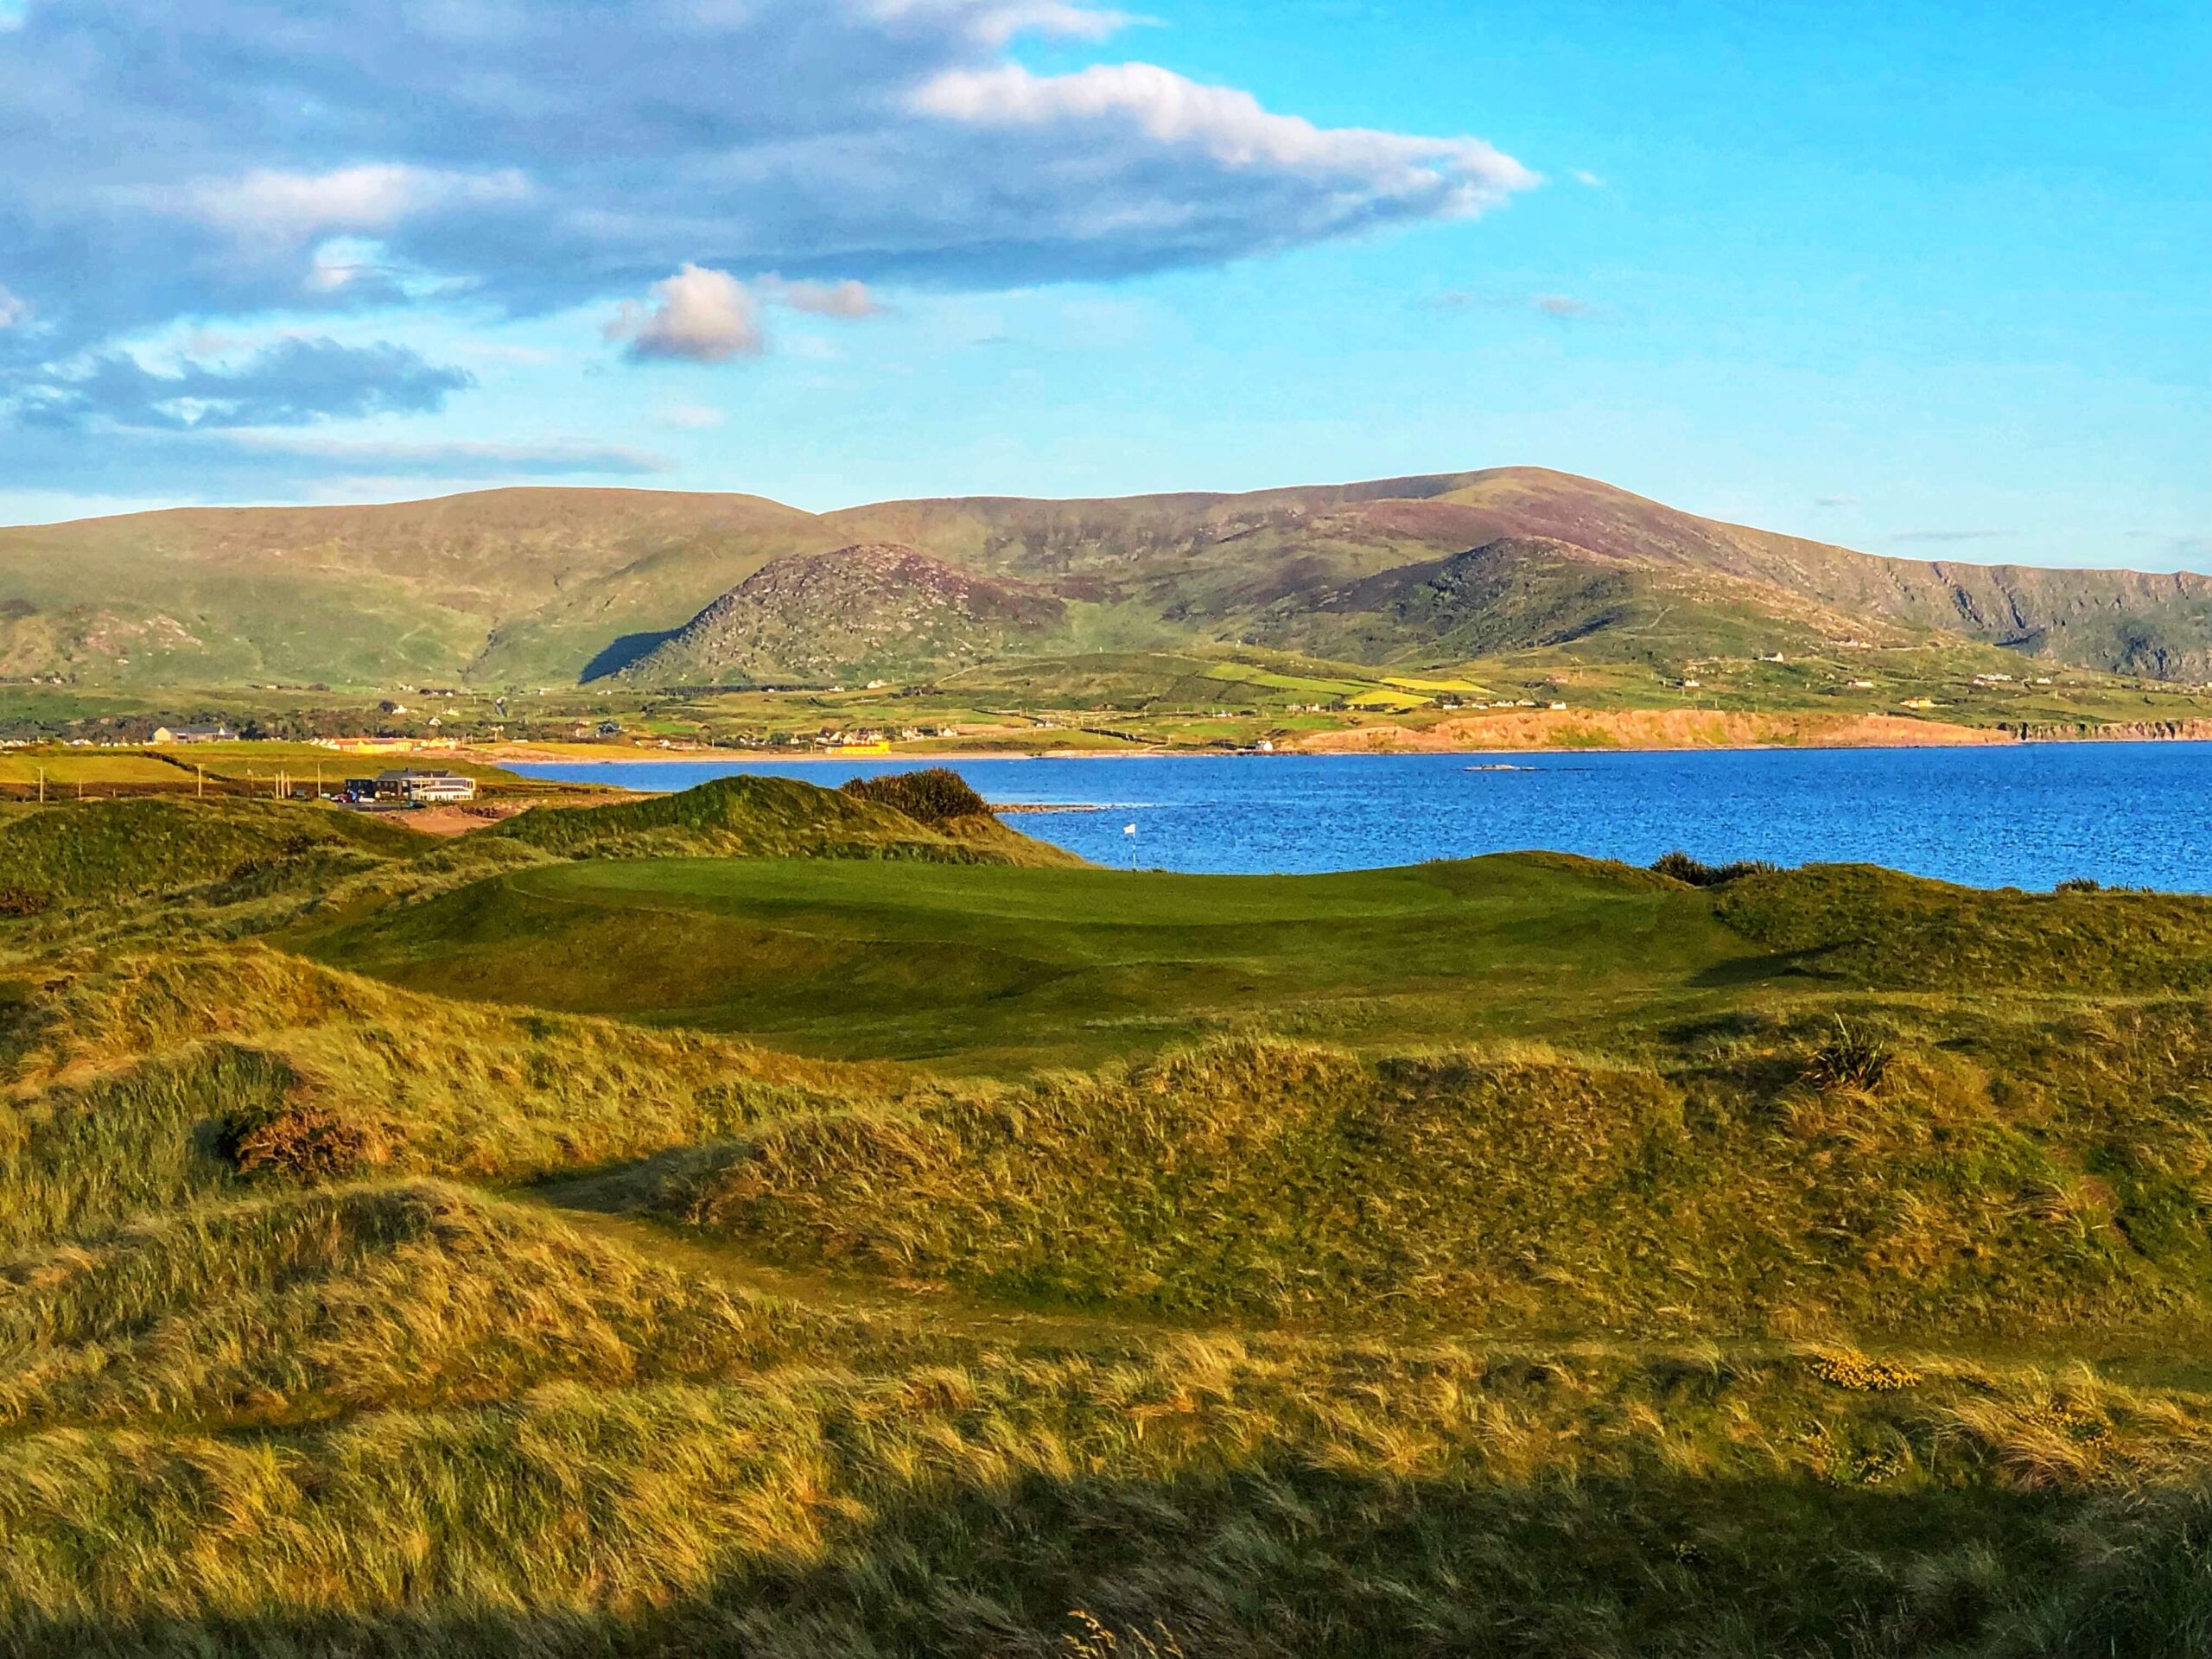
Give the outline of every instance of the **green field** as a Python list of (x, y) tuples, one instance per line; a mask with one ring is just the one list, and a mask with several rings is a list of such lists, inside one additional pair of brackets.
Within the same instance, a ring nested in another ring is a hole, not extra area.
[[(906, 753), (1290, 747), (1340, 734), (1379, 732), (1389, 743), (1480, 722), (1565, 705), (1577, 716), (1646, 713), (1752, 715), (1778, 722), (1764, 741), (1833, 741), (1835, 724), (1879, 715), (1942, 726), (2068, 737), (2176, 735), (2212, 717), (2212, 694), (2202, 687), (2036, 661), (1989, 645), (1894, 645), (1845, 650), (1812, 640), (1778, 660), (1748, 650), (1618, 655), (1586, 644), (1440, 661), (1412, 673), (1249, 646), (1104, 650), (1032, 658), (882, 683), (777, 690), (654, 689), (619, 681), (550, 684), (506, 693), (463, 688), (430, 696), (216, 685), (137, 698), (59, 686), (0, 685), (0, 737), (143, 745), (157, 721), (203, 724), (221, 718), (263, 734), (253, 742), (218, 746), (85, 748), (50, 741), (0, 754), (0, 788), (32, 785), (42, 767), (54, 788), (192, 785), (199, 766), (241, 787), (267, 787), (280, 767), (304, 785), (391, 757), (341, 756), (298, 739), (376, 734), (418, 743), (447, 739), (617, 760), (669, 746), (734, 753), (815, 753), (822, 744), (865, 734), (891, 737)], [(427, 764), (457, 765), (449, 753), (429, 751)]]
[(535, 810), (454, 842), (313, 804), (187, 797), (8, 806), (0, 834), (0, 1652), (30, 1655), (912, 1656), (1583, 1656), (2005, 1659), (2197, 1654), (2211, 1637), (2212, 900), (2130, 892), (1978, 893), (1862, 867), (1642, 870), (1541, 853), (1320, 878), (1198, 878), (1091, 868), (1019, 836), (942, 777), (825, 791), (786, 780), (727, 780), (681, 796)]

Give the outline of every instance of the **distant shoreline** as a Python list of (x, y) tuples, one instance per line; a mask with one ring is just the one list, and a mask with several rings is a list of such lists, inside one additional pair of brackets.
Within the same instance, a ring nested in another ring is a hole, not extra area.
[(1255, 759), (1351, 754), (1417, 754), (1478, 757), (1642, 753), (1858, 750), (2011, 747), (2094, 742), (2190, 742), (2212, 741), (2212, 721), (2113, 723), (2107, 730), (2024, 731), (1961, 725), (1895, 715), (1763, 715), (1701, 710), (1634, 709), (1575, 713), (1548, 710), (1517, 716), (1448, 720), (1426, 728), (1386, 725), (1313, 733), (1276, 741), (1274, 749), (1184, 749), (1134, 743), (1120, 747), (900, 749), (862, 755), (825, 751), (789, 755), (752, 750), (642, 751), (620, 754), (568, 753), (532, 745), (470, 747), (463, 754), (499, 766), (730, 765), (836, 766), (1154, 758), (1244, 756)]
[(465, 759), (499, 766), (848, 766), (872, 764), (970, 764), (982, 762), (1195, 759), (1284, 760), (1429, 756), (1440, 759), (1494, 760), (1500, 757), (1549, 759), (1631, 753), (1902, 752), (1935, 748), (2060, 747), (2096, 743), (2192, 744), (2212, 741), (2212, 737), (2018, 737), (2000, 734), (1983, 741), (1780, 742), (1492, 746), (1433, 747), (1404, 746), (1305, 749), (1280, 747), (1272, 752), (1130, 747), (1125, 750), (954, 751), (889, 753), (849, 759), (835, 755), (779, 756), (736, 751), (682, 754), (641, 753), (634, 756), (493, 755), (473, 753)]

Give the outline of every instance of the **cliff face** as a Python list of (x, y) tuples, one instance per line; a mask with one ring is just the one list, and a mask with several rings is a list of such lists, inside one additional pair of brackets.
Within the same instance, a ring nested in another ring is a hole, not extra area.
[(2024, 741), (2212, 741), (2212, 719), (2187, 719), (2171, 721), (2094, 722), (2024, 722), (2000, 724), (1999, 729)]

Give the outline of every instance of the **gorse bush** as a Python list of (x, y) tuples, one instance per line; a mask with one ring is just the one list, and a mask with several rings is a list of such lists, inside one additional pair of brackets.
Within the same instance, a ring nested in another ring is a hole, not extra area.
[(24, 918), (40, 914), (48, 908), (51, 903), (50, 896), (42, 891), (13, 883), (0, 884), (0, 918)]
[(1649, 867), (1656, 873), (1693, 887), (1709, 887), (1721, 886), (1749, 876), (1776, 872), (1778, 867), (1764, 861), (1740, 861), (1723, 865), (1707, 864), (1679, 849), (1664, 854)]
[(842, 792), (855, 798), (885, 805), (921, 823), (935, 826), (950, 820), (988, 815), (988, 804), (958, 773), (948, 768), (933, 768), (849, 780), (841, 786)]
[(289, 1105), (280, 1111), (233, 1119), (224, 1126), (221, 1144), (224, 1152), (244, 1174), (273, 1173), (310, 1185), (347, 1179), (390, 1160), (391, 1150), (387, 1133), (334, 1110), (312, 1105)]

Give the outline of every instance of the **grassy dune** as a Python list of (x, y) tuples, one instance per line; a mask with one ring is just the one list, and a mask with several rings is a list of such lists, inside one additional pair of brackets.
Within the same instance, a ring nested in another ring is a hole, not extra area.
[(1713, 886), (1547, 855), (1299, 881), (1207, 880), (1055, 867), (924, 790), (905, 802), (773, 789), (528, 817), (454, 847), (348, 836), (358, 820), (234, 802), (128, 835), (101, 804), (0, 827), (0, 886), (43, 881), (50, 908), (0, 922), (11, 988), (0, 1001), (0, 1652), (17, 1654), (976, 1656), (1805, 1656), (1807, 1659), (2194, 1654), (2210, 1643), (2212, 1106), (2212, 904), (2139, 893), (1980, 894), (1864, 869), (1740, 873)]
[[(1052, 1077), (1015, 1090), (925, 1094), (894, 1109), (768, 1123), (661, 1190), (658, 1207), (772, 1255), (955, 1283), (995, 1295), (1180, 1315), (1365, 1325), (1407, 1324), (1520, 1333), (1884, 1333), (1921, 1339), (2095, 1334), (2097, 1341), (2197, 1341), (2209, 1326), (2207, 1144), (2189, 1107), (2119, 1090), (2047, 1116), (1974, 1063), (1913, 1044), (1876, 1089), (1820, 1089), (1803, 1079), (1804, 1052), (1778, 1033), (1696, 1063), (1643, 1067), (1512, 1049), (1365, 1059), (1331, 1048), (1245, 1042), (1205, 1049), (1121, 1075)], [(2194, 1090), (2206, 1023), (2195, 1017), (2140, 1029), (2133, 1055), (2167, 1090)], [(2054, 1095), (2091, 1080), (2072, 1067), (2046, 1081)], [(2158, 1063), (2179, 1038), (2190, 1058)]]
[[(0, 805), (0, 916), (37, 918), (0, 939), (0, 954), (37, 957), (73, 945), (81, 950), (244, 938), (341, 916), (385, 910), (530, 866), (620, 857), (801, 858), (1071, 866), (1081, 861), (1006, 828), (976, 800), (973, 813), (914, 817), (890, 804), (783, 779), (728, 779), (674, 798), (624, 799), (591, 807), (541, 807), (456, 841), (416, 833), (397, 819), (313, 804), (221, 798), (106, 799), (40, 807)], [(918, 775), (963, 789), (950, 773)]]
[(1072, 856), (1006, 830), (976, 798), (969, 813), (922, 821), (892, 805), (849, 791), (829, 791), (791, 779), (741, 776), (714, 780), (689, 791), (607, 806), (541, 810), (509, 821), (487, 833), (569, 857), (865, 858), (931, 862), (1071, 864)]
[(210, 881), (277, 861), (319, 857), (325, 871), (363, 868), (378, 859), (406, 856), (423, 845), (423, 838), (387, 819), (289, 803), (149, 798), (73, 804), (21, 812), (0, 829), (0, 866), (10, 883), (53, 899), (106, 899)]

